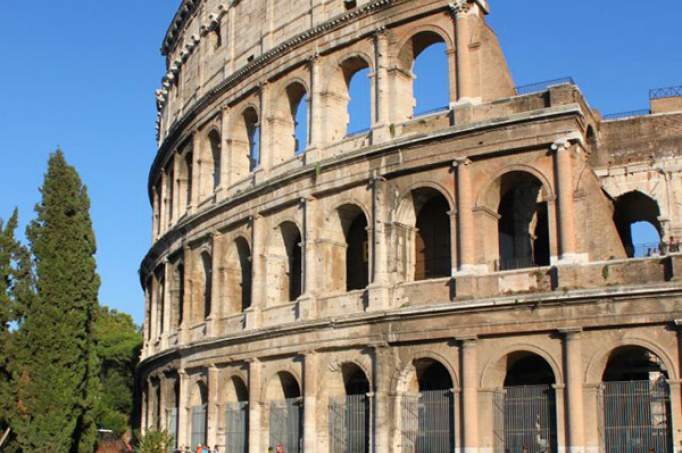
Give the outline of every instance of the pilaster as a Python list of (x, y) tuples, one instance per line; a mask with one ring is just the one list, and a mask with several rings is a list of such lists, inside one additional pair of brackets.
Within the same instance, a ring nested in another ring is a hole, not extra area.
[(371, 269), (369, 289), (369, 303), (368, 310), (382, 310), (388, 308), (390, 301), (390, 297), (388, 273), (388, 251), (387, 236), (385, 230), (386, 218), (385, 220), (386, 193), (386, 183), (384, 179), (378, 176), (374, 176), (370, 181), (370, 188), (372, 192), (372, 203), (370, 236), (371, 244), (370, 256), (371, 258)]
[(582, 348), (582, 330), (577, 328), (575, 329), (567, 329), (559, 331), (563, 335), (564, 358), (564, 363), (565, 369), (563, 373), (566, 379), (566, 387), (565, 391), (566, 395), (565, 402), (566, 422), (567, 426), (566, 433), (566, 438), (568, 446), (568, 453), (582, 453), (585, 449), (584, 410), (583, 373)]
[(390, 89), (388, 75), (388, 38), (385, 26), (381, 26), (376, 31), (374, 36), (375, 66), (374, 89), (375, 93), (374, 120), (372, 136), (372, 140), (373, 144), (383, 143), (391, 139), (389, 127), (390, 121), (389, 116), (390, 106), (389, 91)]
[(303, 431), (304, 451), (317, 451), (317, 446), (318, 429), (317, 420), (318, 416), (317, 411), (318, 375), (318, 371), (319, 355), (314, 351), (309, 351), (304, 356), (304, 383), (303, 381), (304, 398), (303, 402), (304, 406), (304, 416)]
[(262, 383), (262, 363), (257, 359), (251, 359), (249, 362), (249, 374), (248, 378), (249, 382), (249, 431), (248, 435), (249, 443), (249, 451), (258, 452), (263, 451), (261, 447), (262, 433), (261, 417), (262, 409), (262, 403), (260, 398)]
[(392, 414), (396, 409), (392, 407), (390, 398), (392, 373), (395, 368), (395, 358), (392, 348), (387, 344), (379, 344), (373, 347), (374, 375), (374, 430), (372, 437), (374, 443), (372, 451), (379, 453), (393, 451), (397, 434), (394, 430), (392, 424)]
[(188, 431), (189, 421), (188, 413), (189, 409), (188, 391), (189, 379), (184, 369), (177, 369), (179, 383), (178, 386), (178, 411), (177, 415), (178, 419), (177, 430), (177, 444), (181, 450), (185, 447), (189, 445)]
[(466, 421), (463, 432), (463, 453), (474, 453), (478, 452), (479, 441), (478, 436), (478, 423), (479, 419), (478, 412), (478, 339), (475, 337), (467, 337), (459, 339), (460, 348), (462, 384), (462, 396), (463, 408), (462, 419)]
[(316, 238), (315, 233), (317, 226), (315, 219), (315, 212), (317, 201), (313, 198), (302, 198), (300, 201), (300, 206), (302, 210), (303, 224), (302, 252), (303, 254), (302, 273), (303, 279), (302, 283), (303, 287), (303, 295), (298, 299), (299, 311), (299, 318), (304, 319), (315, 319), (317, 314), (318, 268), (318, 259), (316, 251)]
[(218, 404), (219, 388), (219, 369), (214, 365), (210, 365), (208, 368), (208, 382), (207, 421), (207, 442), (209, 446), (215, 446), (217, 441)]

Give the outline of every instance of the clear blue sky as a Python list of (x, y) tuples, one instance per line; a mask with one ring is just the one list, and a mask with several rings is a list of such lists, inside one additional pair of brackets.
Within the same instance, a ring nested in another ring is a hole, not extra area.
[[(121, 1), (85, 0), (36, 0), (6, 2), (0, 15), (0, 155), (0, 217), (7, 218), (15, 206), (19, 206), (23, 229), (33, 212), (49, 153), (60, 145), (87, 185), (92, 201), (92, 214), (98, 241), (98, 267), (102, 278), (101, 303), (132, 313), (138, 323), (143, 316), (143, 296), (137, 276), (137, 268), (150, 242), (150, 211), (145, 181), (155, 151), (154, 132), (155, 107), (153, 94), (165, 69), (158, 48), (179, 1), (145, 0)], [(663, 0), (654, 7), (636, 7), (621, 0), (540, 1), (536, 0), (490, 0), (493, 13), (488, 19), (499, 36), (515, 81), (522, 84), (573, 75), (591, 104), (605, 113), (647, 108), (649, 88), (682, 84), (682, 34), (679, 26), (682, 4), (679, 0)]]

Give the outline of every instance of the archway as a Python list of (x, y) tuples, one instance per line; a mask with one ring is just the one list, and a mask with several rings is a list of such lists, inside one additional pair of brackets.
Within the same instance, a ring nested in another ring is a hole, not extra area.
[(616, 199), (613, 218), (625, 250), (628, 257), (643, 257), (658, 254), (660, 250), (662, 229), (659, 219), (660, 211), (657, 201), (639, 191), (632, 191), (622, 195)]
[(668, 380), (668, 373), (659, 357), (647, 349), (637, 346), (626, 346), (616, 349), (611, 353), (602, 377), (602, 397), (600, 402), (602, 406), (603, 445), (606, 453), (625, 452), (623, 451), (665, 453), (673, 451), (672, 438), (670, 395)]
[(300, 453), (302, 449), (302, 429), (303, 411), (300, 387), (294, 376), (287, 372), (283, 371), (276, 374), (270, 382), (267, 389), (267, 399), (269, 403), (269, 447), (274, 451), (283, 447), (286, 453)]
[(423, 31), (413, 36), (400, 53), (401, 65), (412, 73), (411, 88), (414, 99), (413, 115), (419, 115), (448, 108), (450, 101), (449, 86), (449, 65), (447, 53), (447, 45), (445, 41), (439, 34), (432, 31)]
[(309, 124), (308, 101), (308, 96), (305, 87), (300, 83), (294, 83), (285, 88), (289, 103), (290, 117), (287, 122), (290, 122), (291, 133), (293, 142), (293, 150), (295, 155), (299, 155), (303, 153), (308, 146), (309, 138), (308, 126)]
[(416, 215), (415, 252), (415, 267), (414, 280), (421, 280), (445, 277), (449, 277), (451, 273), (450, 220), (449, 213), (450, 207), (445, 197), (434, 189), (419, 189), (414, 191), (412, 196)]
[(228, 312), (232, 314), (243, 313), (251, 304), (252, 270), (251, 250), (248, 242), (244, 237), (240, 236), (230, 243), (226, 256), (224, 265), (226, 274), (225, 289), (228, 305)]
[(215, 191), (220, 186), (221, 180), (221, 137), (217, 130), (212, 130), (208, 136), (210, 148), (211, 166), (210, 166), (212, 189)]
[(191, 399), (191, 446), (192, 450), (195, 450), (199, 444), (205, 445), (207, 441), (207, 408), (208, 398), (206, 385), (202, 382), (198, 382), (194, 388)]
[(363, 212), (355, 206), (349, 205), (339, 208), (339, 214), (345, 237), (346, 249), (345, 264), (346, 290), (349, 291), (363, 289), (368, 285), (369, 261), (368, 225), (367, 220)]
[(368, 396), (370, 389), (369, 381), (363, 370), (354, 363), (344, 363), (341, 367), (341, 375), (343, 379), (343, 393), (330, 398), (329, 406), (330, 452), (335, 453), (369, 453), (370, 413), (370, 401)]
[(371, 126), (371, 111), (372, 95), (369, 66), (365, 60), (359, 57), (353, 57), (346, 60), (341, 67), (346, 85), (348, 96), (348, 103), (347, 107), (348, 117), (348, 123), (346, 134), (350, 135), (362, 132), (368, 130)]
[(226, 453), (248, 453), (248, 428), (249, 398), (247, 386), (241, 378), (234, 376), (227, 383), (225, 387), (225, 449)]
[(201, 255), (202, 283), (202, 294), (201, 294), (203, 302), (203, 318), (205, 319), (209, 317), (211, 313), (212, 297), (212, 256), (207, 252), (202, 252)]
[(530, 173), (519, 171), (512, 171), (501, 176), (495, 189), (499, 191), (499, 203), (497, 211), (499, 216), (498, 225), (499, 258), (497, 269), (502, 270), (508, 270), (539, 266), (545, 266), (550, 264), (550, 248), (547, 204), (542, 198), (542, 182)]
[(446, 367), (441, 363), (432, 359), (419, 359), (414, 362), (415, 374), (408, 389), (409, 393), (403, 396), (402, 403), (402, 425), (403, 451), (446, 453), (453, 452), (455, 447), (454, 434), (454, 422), (453, 381)]
[(504, 445), (504, 452), (517, 453), (543, 453), (557, 450), (557, 431), (555, 390), (553, 386), (556, 382), (552, 368), (543, 358), (536, 354), (524, 351), (512, 353), (503, 358), (501, 366), (505, 368), (504, 388), (494, 396), (494, 404), (495, 438), (499, 445)]

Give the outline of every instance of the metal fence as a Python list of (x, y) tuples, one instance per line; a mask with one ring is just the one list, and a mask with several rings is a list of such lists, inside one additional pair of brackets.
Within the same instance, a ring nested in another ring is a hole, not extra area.
[(193, 451), (200, 444), (206, 444), (207, 438), (206, 439), (207, 425), (207, 405), (201, 405), (192, 407), (191, 428), (191, 447)]
[(650, 90), (650, 99), (653, 100), (666, 98), (673, 97), (678, 97), (682, 96), (682, 86), (672, 86), (674, 87), (669, 87), (654, 89)]
[(651, 113), (649, 109), (639, 109), (641, 110), (636, 110), (605, 114), (603, 117), (604, 120), (614, 120), (644, 116), (648, 115)]
[(515, 87), (515, 91), (517, 95), (522, 95), (545, 91), (551, 87), (559, 85), (568, 84), (576, 85), (572, 77), (564, 77), (562, 78), (556, 79), (529, 84)]
[(225, 412), (225, 453), (248, 453), (248, 402), (239, 402), (226, 405)]
[(454, 452), (455, 443), (453, 425), (454, 415), (453, 394), (451, 390), (422, 391), (418, 396), (405, 396), (402, 400), (402, 453), (449, 453)]
[(177, 436), (177, 407), (172, 408), (167, 410), (167, 424), (166, 429), (169, 434), (173, 437), (172, 446), (176, 448), (178, 447)]
[(281, 401), (275, 401), (270, 404), (269, 428), (269, 446), (273, 451), (277, 451), (278, 446), (283, 447), (286, 453), (300, 453), (302, 449), (301, 429), (303, 412), (302, 406), (300, 398), (294, 398)]
[(603, 384), (601, 403), (603, 407), (600, 433), (603, 437), (603, 443), (606, 453), (619, 453), (623, 452), (642, 453), (673, 453), (670, 414), (669, 384), (663, 379), (656, 381), (607, 382)]
[(349, 395), (345, 397), (331, 400), (329, 407), (329, 417), (330, 439), (331, 452), (336, 453), (369, 453), (369, 431), (370, 399), (365, 395)]
[(556, 412), (555, 391), (551, 385), (535, 385), (533, 386), (519, 386), (507, 387), (502, 391), (495, 394), (493, 401), (493, 409), (495, 448), (496, 453), (553, 453), (558, 451), (556, 428)]

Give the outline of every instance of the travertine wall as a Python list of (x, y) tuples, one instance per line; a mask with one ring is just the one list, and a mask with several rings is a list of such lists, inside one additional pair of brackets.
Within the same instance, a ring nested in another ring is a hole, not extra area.
[[(535, 357), (552, 369), (557, 449), (574, 453), (604, 451), (599, 429), (604, 370), (612, 353), (627, 347), (646, 349), (667, 375), (671, 413), (669, 423), (676, 446), (680, 439), (680, 338), (682, 257), (669, 247), (648, 257), (630, 260), (614, 219), (614, 199), (633, 191), (645, 192), (660, 208), (661, 239), (667, 244), (682, 233), (679, 157), (682, 147), (679, 114), (669, 113), (618, 121), (602, 121), (573, 84), (540, 87), (537, 92), (517, 97), (498, 42), (484, 20), (489, 8), (484, 1), (359, 0), (347, 10), (342, 0), (184, 1), (163, 45), (170, 69), (157, 96), (159, 111), (159, 149), (150, 171), (149, 192), (154, 214), (152, 245), (140, 268), (146, 294), (145, 341), (138, 377), (142, 429), (174, 426), (180, 447), (192, 443), (192, 409), (206, 405), (207, 442), (226, 446), (225, 408), (248, 403), (249, 451), (264, 451), (269, 445), (270, 403), (295, 395), (303, 411), (301, 445), (307, 452), (330, 451), (330, 399), (345, 395), (349, 369), (365, 377), (370, 401), (368, 447), (373, 452), (410, 451), (404, 404), (419, 390), (427, 364), (440, 363), (451, 379), (452, 445), (470, 453), (498, 450), (495, 405), (516, 357)], [(451, 104), (438, 113), (415, 117), (411, 67), (418, 52), (433, 42), (446, 43)], [(347, 82), (355, 70), (370, 68), (372, 122), (370, 131), (348, 137)], [(292, 106), (306, 94), (309, 102), (309, 139), (302, 153), (294, 153)], [(532, 263), (507, 259), (505, 221), (526, 230), (512, 240), (532, 243)], [(533, 215), (505, 212), (512, 192), (516, 209)], [(258, 162), (252, 161), (255, 137), (260, 142)]]

